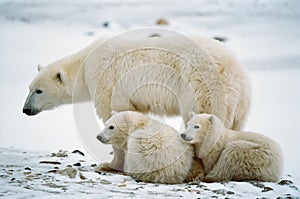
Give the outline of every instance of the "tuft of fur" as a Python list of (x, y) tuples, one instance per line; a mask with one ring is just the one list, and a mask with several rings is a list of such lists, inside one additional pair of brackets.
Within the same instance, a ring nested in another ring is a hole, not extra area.
[(193, 117), (189, 120), (188, 125), (183, 137), (190, 143), (196, 144), (195, 145), (196, 156), (202, 159), (204, 168), (205, 182), (225, 181), (232, 180), (238, 181), (251, 180), (255, 180), (272, 182), (276, 182), (281, 178), (283, 167), (283, 157), (282, 152), (278, 144), (271, 139), (263, 135), (257, 133), (249, 132), (235, 131), (225, 128), (221, 120), (214, 115), (208, 114), (199, 114), (191, 113), (190, 116)]
[(203, 179), (203, 169), (201, 163), (194, 159), (194, 147), (181, 139), (179, 134), (176, 130), (169, 126), (152, 119), (148, 116), (137, 112), (125, 111), (126, 112), (114, 113), (112, 116), (105, 124), (105, 129), (98, 135), (98, 139), (104, 143), (108, 143), (121, 150), (125, 151), (125, 156), (124, 171), (135, 179), (155, 183), (168, 183), (166, 184), (182, 183), (186, 180), (192, 180), (198, 178)]

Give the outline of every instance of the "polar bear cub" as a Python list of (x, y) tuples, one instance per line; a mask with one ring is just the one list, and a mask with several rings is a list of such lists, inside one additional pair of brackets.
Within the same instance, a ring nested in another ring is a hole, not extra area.
[(195, 144), (195, 150), (196, 156), (202, 159), (204, 170), (204, 181), (210, 182), (217, 181), (234, 180), (238, 181), (249, 180), (254, 180), (274, 182), (278, 181), (281, 176), (283, 168), (283, 156), (280, 147), (276, 142), (269, 138), (260, 134), (248, 132), (235, 131), (225, 128), (222, 121), (214, 115), (208, 114), (197, 114), (190, 112), (190, 119), (186, 131), (181, 136), (182, 138), (190, 143)]
[[(105, 128), (97, 137), (97, 139), (106, 144), (112, 144), (113, 146), (125, 151), (125, 158), (124, 171), (133, 177), (133, 178), (147, 182), (160, 183), (169, 183), (167, 184), (181, 183), (188, 179), (190, 175), (194, 175), (193, 170), (195, 165), (194, 158), (194, 147), (181, 139), (180, 135), (176, 130), (169, 126), (152, 119), (147, 115), (131, 111), (126, 111), (117, 113), (115, 111), (112, 116), (105, 124)], [(203, 166), (197, 174), (201, 180), (203, 177)]]

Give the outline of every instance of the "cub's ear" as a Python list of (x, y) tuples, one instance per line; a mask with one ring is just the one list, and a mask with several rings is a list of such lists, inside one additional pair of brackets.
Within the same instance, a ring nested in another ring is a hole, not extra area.
[(135, 126), (139, 128), (143, 128), (147, 126), (150, 122), (150, 117), (146, 115), (140, 114), (132, 116), (131, 115), (130, 120), (133, 122), (134, 126)]
[(194, 111), (190, 111), (188, 115), (188, 119), (190, 120), (191, 119), (196, 115), (197, 115)]
[(39, 63), (37, 66), (38, 73), (42, 68), (43, 68)]
[(65, 72), (61, 70), (62, 71), (59, 71), (56, 73), (55, 78), (59, 83), (63, 83), (66, 82), (67, 78), (67, 76)]

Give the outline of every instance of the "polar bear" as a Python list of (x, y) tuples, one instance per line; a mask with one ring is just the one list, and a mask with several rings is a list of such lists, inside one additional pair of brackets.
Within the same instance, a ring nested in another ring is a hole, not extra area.
[[(177, 131), (171, 127), (151, 118), (147, 115), (137, 112), (125, 111), (117, 113), (115, 111), (112, 116), (105, 124), (105, 128), (97, 137), (98, 140), (105, 144), (111, 144), (120, 150), (125, 151), (125, 161), (124, 172), (132, 176), (134, 179), (154, 183), (165, 183), (169, 184), (182, 183), (185, 181), (190, 181), (189, 175), (194, 175), (192, 166), (194, 161), (194, 146), (184, 142)], [(203, 168), (201, 167), (202, 170), (197, 174), (198, 179), (203, 179)]]
[(189, 143), (195, 144), (195, 150), (197, 158), (201, 158), (203, 163), (205, 176), (204, 181), (209, 182), (231, 180), (239, 181), (250, 180), (254, 180), (276, 182), (280, 179), (283, 168), (283, 156), (280, 147), (276, 142), (269, 138), (260, 134), (249, 132), (234, 131), (225, 128), (221, 120), (213, 114), (196, 114), (192, 111), (190, 114), (191, 119), (189, 120), (187, 128), (185, 132), (181, 134), (181, 137)]
[[(105, 37), (101, 38), (82, 50), (48, 65), (44, 67), (38, 66), (38, 74), (29, 86), (30, 91), (22, 111), (28, 115), (35, 115), (43, 111), (52, 109), (63, 104), (78, 103), (92, 100), (95, 106), (98, 117), (105, 121), (110, 118), (112, 111), (137, 111), (145, 113), (150, 112), (162, 115), (182, 115), (184, 121), (187, 121), (189, 111), (194, 111), (200, 113), (213, 113), (224, 120), (227, 128), (239, 130), (243, 128), (250, 108), (251, 94), (250, 84), (247, 71), (232, 54), (232, 53), (219, 42), (212, 39), (197, 36), (167, 35), (162, 35), (158, 37), (150, 37), (140, 38), (135, 40), (121, 37)], [(111, 164), (112, 168), (122, 170), (124, 153), (114, 148), (114, 158)]]

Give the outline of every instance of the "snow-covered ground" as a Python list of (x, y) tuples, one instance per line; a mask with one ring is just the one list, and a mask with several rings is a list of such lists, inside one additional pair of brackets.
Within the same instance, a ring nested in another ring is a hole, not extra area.
[(0, 194), (0, 198), (30, 198), (34, 197), (39, 198), (128, 198), (147, 198), (151, 199), (155, 197), (162, 198), (229, 198), (275, 198), (280, 197), (285, 198), (289, 196), (296, 198), (299, 194), (299, 190), (295, 185), (291, 176), (286, 175), (277, 183), (266, 183), (253, 181), (249, 182), (234, 182), (212, 183), (195, 182), (173, 185), (158, 184), (139, 182), (134, 180), (128, 176), (103, 172), (99, 173), (94, 172), (95, 161), (79, 154), (61, 150), (55, 153), (36, 152), (11, 149), (0, 148), (0, 162), (5, 162), (5, 165), (0, 164), (0, 181), (1, 185)]
[[(20, 193), (19, 197), (25, 196), (40, 196), (44, 189), (37, 188), (38, 192), (23, 187), (17, 188), (19, 184), (10, 182), (11, 178), (21, 178), (21, 170), (14, 173), (15, 177), (5, 177), (7, 170), (17, 170), (27, 166), (35, 168), (40, 172), (46, 172), (48, 168), (38, 166), (39, 156), (46, 157), (46, 153), (31, 151), (56, 151), (62, 148), (68, 150), (79, 149), (86, 152), (86, 148), (81, 144), (78, 134), (78, 127), (75, 121), (72, 106), (66, 106), (32, 117), (28, 117), (22, 114), (22, 109), (28, 90), (28, 85), (37, 73), (36, 68), (37, 63), (45, 65), (80, 49), (104, 34), (111, 33), (115, 34), (138, 28), (151, 27), (159, 27), (155, 25), (156, 19), (163, 18), (168, 21), (170, 25), (160, 26), (182, 33), (197, 34), (211, 37), (220, 36), (227, 38), (226, 45), (233, 50), (249, 70), (253, 88), (253, 101), (252, 110), (246, 129), (266, 134), (279, 142), (283, 150), (285, 158), (284, 179), (288, 178), (295, 182), (292, 186), (300, 187), (300, 156), (298, 152), (298, 145), (300, 124), (298, 120), (300, 112), (300, 25), (300, 1), (294, 0), (285, 1), (275, 0), (215, 1), (203, 0), (177, 1), (135, 0), (100, 0), (78, 0), (74, 1), (60, 0), (43, 1), (33, 0), (20, 1), (1, 0), (0, 5), (0, 73), (0, 146), (5, 148), (1, 149), (0, 157), (1, 173), (1, 184), (6, 183), (5, 189), (0, 191), (0, 195), (8, 195), (12, 193)], [(272, 198), (289, 193), (300, 197), (299, 191), (288, 187), (281, 189), (275, 184), (267, 185), (276, 189), (265, 193), (249, 184), (241, 183), (229, 183), (229, 187), (239, 187), (233, 190), (239, 196), (268, 197)], [(126, 193), (131, 192), (131, 188), (103, 188), (96, 190), (103, 185), (98, 185), (96, 180), (93, 186), (87, 183), (83, 183), (91, 194), (103, 194), (100, 190), (104, 191), (107, 197), (112, 194), (129, 197)], [(155, 185), (147, 185), (151, 193), (161, 196), (173, 196), (172, 189), (183, 189), (187, 185), (169, 186), (160, 185), (156, 190)], [(108, 154), (112, 149), (99, 143), (99, 149), (102, 161), (107, 161), (112, 157)], [(185, 191), (177, 195), (198, 197), (210, 196), (215, 193), (203, 192), (199, 195)], [(104, 179), (114, 178), (113, 184), (122, 183), (124, 176), (108, 176)], [(93, 125), (87, 131), (96, 135), (101, 127)], [(222, 189), (223, 184), (213, 183), (209, 189)], [(103, 178), (90, 173), (92, 179)], [(37, 187), (41, 181), (37, 180), (32, 185)], [(29, 164), (24, 158), (32, 159), (33, 163)], [(132, 187), (139, 186), (129, 179)], [(72, 185), (73, 181), (64, 179)], [(26, 185), (30, 186), (31, 181), (27, 181)], [(251, 192), (243, 193), (243, 189)], [(89, 161), (93, 161), (89, 156)], [(14, 165), (19, 165), (17, 169)], [(20, 195), (25, 193), (29, 195)]]

